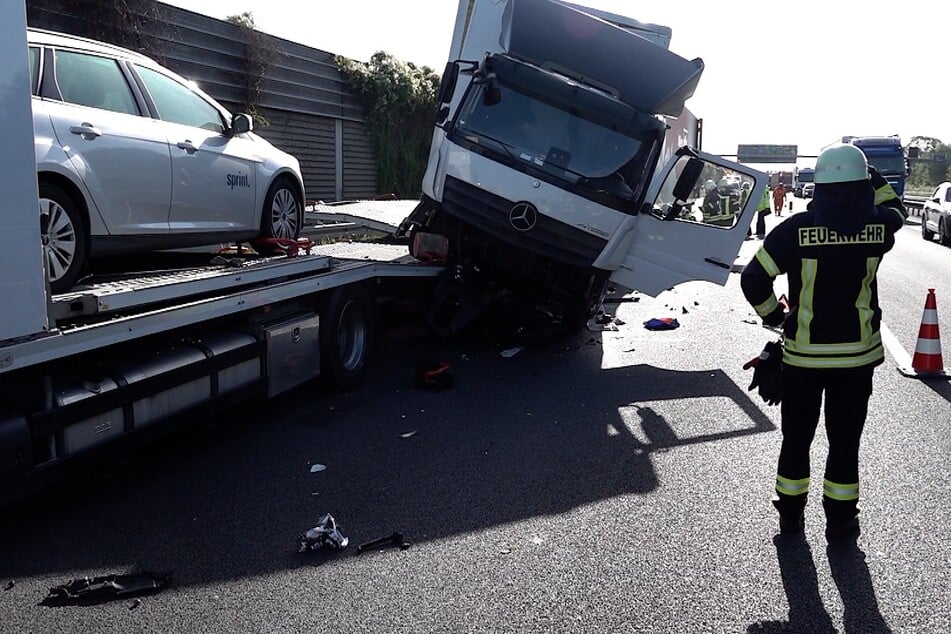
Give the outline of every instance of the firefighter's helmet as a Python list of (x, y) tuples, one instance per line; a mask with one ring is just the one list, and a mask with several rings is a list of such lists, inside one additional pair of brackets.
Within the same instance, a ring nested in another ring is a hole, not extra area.
[(817, 185), (868, 180), (869, 176), (868, 165), (865, 155), (860, 149), (850, 144), (837, 144), (822, 151), (817, 159), (814, 177), (814, 181)]
[(708, 192), (711, 191), (715, 190), (717, 187), (716, 183), (711, 179), (708, 179), (705, 183), (705, 188)]

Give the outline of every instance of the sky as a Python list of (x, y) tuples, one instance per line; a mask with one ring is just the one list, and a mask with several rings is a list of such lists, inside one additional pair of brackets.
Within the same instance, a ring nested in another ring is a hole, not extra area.
[[(702, 58), (706, 66), (698, 88), (686, 106), (704, 122), (703, 151), (724, 155), (736, 154), (738, 144), (796, 145), (800, 155), (812, 155), (844, 135), (900, 135), (904, 143), (914, 136), (929, 136), (951, 144), (951, 94), (944, 73), (948, 68), (948, 38), (942, 34), (951, 16), (951, 4), (941, 0), (903, 0), (890, 12), (880, 10), (884, 5), (848, 0), (800, 0), (788, 3), (765, 3), (752, 0), (657, 0), (651, 3), (634, 0), (573, 0), (581, 4), (672, 28), (671, 50), (687, 59)], [(170, 4), (220, 19), (250, 10), (259, 31), (366, 62), (377, 50), (440, 72), (446, 63), (457, 5), (455, 0), (312, 0), (306, 5), (299, 0), (163, 0)], [(800, 159), (799, 167), (814, 165), (814, 159)]]

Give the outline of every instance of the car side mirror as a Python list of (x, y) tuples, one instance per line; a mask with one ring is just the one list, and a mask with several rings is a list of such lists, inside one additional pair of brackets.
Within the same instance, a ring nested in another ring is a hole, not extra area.
[(230, 132), (232, 135), (236, 135), (251, 132), (253, 128), (253, 123), (250, 115), (243, 113), (238, 113), (233, 115), (231, 123)]

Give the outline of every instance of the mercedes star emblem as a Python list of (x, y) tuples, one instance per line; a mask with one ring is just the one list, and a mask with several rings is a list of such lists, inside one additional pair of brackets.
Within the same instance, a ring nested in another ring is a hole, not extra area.
[(510, 223), (516, 230), (525, 232), (531, 230), (536, 224), (538, 217), (538, 213), (537, 209), (533, 204), (526, 202), (520, 202), (513, 206), (510, 212), (509, 217)]

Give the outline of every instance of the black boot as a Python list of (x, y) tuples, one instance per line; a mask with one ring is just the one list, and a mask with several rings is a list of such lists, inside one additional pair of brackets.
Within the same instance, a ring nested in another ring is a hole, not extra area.
[(780, 517), (780, 534), (785, 535), (793, 535), (802, 534), (804, 530), (804, 505), (794, 505), (786, 503), (777, 496), (772, 499), (772, 503), (779, 513)]

